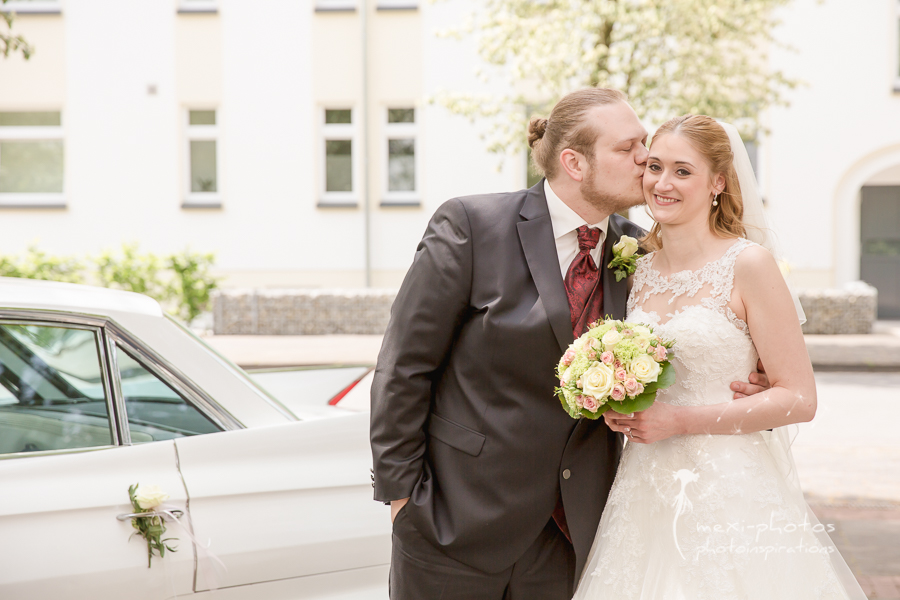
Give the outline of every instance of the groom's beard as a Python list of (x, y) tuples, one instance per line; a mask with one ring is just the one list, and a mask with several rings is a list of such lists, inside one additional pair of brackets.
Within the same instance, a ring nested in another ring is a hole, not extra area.
[(598, 190), (597, 181), (596, 169), (590, 167), (581, 183), (579, 190), (584, 200), (600, 211), (606, 214), (611, 214), (620, 212), (645, 203), (641, 186), (639, 184), (637, 192), (633, 196), (627, 195), (611, 195)]

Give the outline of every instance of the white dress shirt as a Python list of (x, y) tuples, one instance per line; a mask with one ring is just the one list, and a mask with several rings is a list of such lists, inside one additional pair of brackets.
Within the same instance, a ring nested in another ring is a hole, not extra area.
[[(554, 235), (561, 273), (564, 280), (570, 265), (580, 251), (578, 243), (577, 229), (588, 223), (561, 200), (551, 188), (546, 178), (543, 184)], [(592, 228), (599, 228), (601, 232), (597, 246), (591, 251), (591, 255), (596, 265), (601, 269), (600, 258), (608, 227), (608, 217), (597, 223), (588, 226)]]

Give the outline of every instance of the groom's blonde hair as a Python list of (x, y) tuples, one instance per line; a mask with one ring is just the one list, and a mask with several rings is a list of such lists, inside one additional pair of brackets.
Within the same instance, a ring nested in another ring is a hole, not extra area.
[(588, 111), (593, 107), (628, 101), (626, 95), (618, 90), (606, 88), (587, 88), (567, 94), (555, 105), (548, 118), (536, 117), (531, 119), (528, 128), (528, 142), (532, 150), (532, 160), (535, 170), (549, 179), (554, 179), (560, 167), (559, 156), (564, 149), (571, 149), (580, 153), (590, 160), (594, 155), (594, 145), (600, 133), (597, 127), (586, 119)]
[[(708, 221), (710, 230), (720, 236), (726, 238), (746, 237), (746, 232), (743, 222), (743, 201), (738, 177), (733, 164), (734, 155), (728, 135), (724, 128), (712, 118), (704, 115), (685, 115), (668, 120), (654, 133), (650, 147), (659, 139), (667, 135), (679, 135), (686, 139), (690, 145), (704, 157), (713, 175), (722, 174), (725, 180), (724, 190), (718, 195), (718, 206), (710, 206)], [(660, 249), (662, 245), (661, 229), (659, 224), (655, 223), (648, 234), (642, 240), (642, 246), (651, 251)]]

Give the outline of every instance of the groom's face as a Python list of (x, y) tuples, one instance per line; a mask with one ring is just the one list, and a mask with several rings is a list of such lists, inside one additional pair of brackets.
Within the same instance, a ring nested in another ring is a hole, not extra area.
[(594, 146), (594, 154), (581, 185), (582, 196), (592, 204), (605, 211), (614, 212), (638, 205), (643, 204), (642, 179), (648, 155), (646, 144), (648, 135), (633, 109), (625, 101), (613, 104), (595, 107), (589, 116), (599, 133)]

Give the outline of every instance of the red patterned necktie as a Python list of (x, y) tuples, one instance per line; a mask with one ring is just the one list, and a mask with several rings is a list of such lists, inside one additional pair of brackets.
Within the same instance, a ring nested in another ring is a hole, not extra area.
[(577, 229), (579, 251), (569, 267), (564, 280), (568, 299), (574, 336), (579, 337), (586, 329), (589, 324), (601, 318), (603, 303), (603, 289), (599, 270), (591, 255), (591, 250), (597, 247), (602, 230), (584, 225)]

